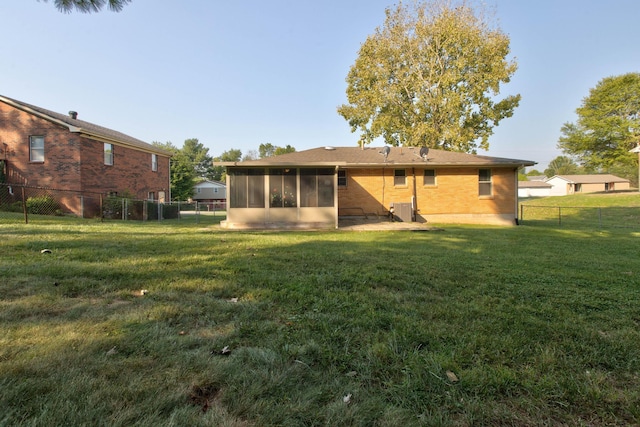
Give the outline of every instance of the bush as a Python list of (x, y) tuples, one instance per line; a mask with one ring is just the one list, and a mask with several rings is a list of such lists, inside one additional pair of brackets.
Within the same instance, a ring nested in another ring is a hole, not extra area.
[[(123, 202), (123, 198), (111, 196), (104, 199), (103, 204), (103, 217), (106, 219), (122, 219)], [(128, 201), (124, 204), (125, 208), (128, 208)]]
[(178, 219), (179, 217), (180, 212), (179, 207), (178, 205), (173, 205), (165, 204), (167, 205), (163, 205), (163, 218), (166, 219)]
[(29, 197), (26, 202), (27, 208), (27, 212), (31, 214), (50, 215), (60, 215), (61, 211), (59, 203), (50, 196), (46, 196), (34, 197)]
[(17, 201), (16, 202), (10, 203), (0, 204), (0, 211), (9, 212), (23, 212), (22, 203), (23, 202)]

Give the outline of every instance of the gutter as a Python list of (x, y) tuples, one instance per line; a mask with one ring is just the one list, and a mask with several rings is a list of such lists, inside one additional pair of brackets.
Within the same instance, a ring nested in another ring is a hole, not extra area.
[[(15, 108), (36, 116), (40, 118), (59, 125), (68, 129), (72, 133), (80, 134), (79, 135), (103, 142), (112, 143), (119, 145), (123, 145), (140, 151), (157, 154), (169, 157), (173, 157), (173, 154), (162, 149), (154, 150), (147, 149), (128, 143), (124, 141), (88, 131), (46, 114), (35, 110), (25, 105), (0, 95), (0, 101), (1, 101)], [(143, 143), (145, 141), (139, 141)]]

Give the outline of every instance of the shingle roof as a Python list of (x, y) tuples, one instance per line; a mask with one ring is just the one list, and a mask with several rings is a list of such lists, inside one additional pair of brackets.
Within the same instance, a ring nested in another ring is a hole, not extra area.
[(554, 186), (543, 181), (533, 180), (535, 181), (518, 181), (518, 188), (551, 188)]
[(611, 174), (590, 174), (586, 175), (557, 175), (549, 179), (559, 178), (572, 183), (588, 184), (603, 183), (630, 182), (628, 179), (621, 178)]
[(225, 166), (242, 166), (246, 167), (263, 166), (329, 166), (356, 167), (383, 167), (391, 165), (408, 167), (429, 165), (434, 166), (508, 166), (518, 167), (535, 165), (533, 161), (486, 156), (433, 149), (429, 150), (426, 161), (419, 156), (420, 147), (390, 147), (389, 153), (386, 160), (381, 151), (383, 147), (322, 147), (302, 151), (284, 154), (263, 159), (239, 162), (222, 162), (218, 164)]
[(135, 148), (171, 157), (172, 153), (120, 132), (110, 129), (82, 120), (74, 119), (68, 114), (62, 114), (7, 97), (0, 96), (0, 100), (19, 109), (36, 115), (59, 124), (68, 126), (71, 132), (78, 133), (91, 137), (108, 140)]

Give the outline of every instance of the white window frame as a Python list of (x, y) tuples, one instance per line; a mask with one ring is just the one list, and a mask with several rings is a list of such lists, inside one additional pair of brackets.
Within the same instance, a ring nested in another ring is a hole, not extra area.
[(45, 143), (44, 136), (40, 135), (29, 136), (29, 156), (30, 162), (39, 163), (43, 163), (45, 160)]
[[(437, 184), (437, 174), (435, 169), (425, 169), (423, 173), (423, 185), (426, 186), (436, 186)], [(433, 173), (433, 175), (427, 175), (427, 171), (429, 171)], [(431, 181), (433, 182), (427, 182), (429, 181), (427, 180)]]
[(493, 196), (493, 185), (492, 178), (493, 174), (491, 169), (486, 169), (482, 168), (484, 169), (479, 169), (478, 175), (479, 185), (479, 197), (489, 198)]
[(394, 186), (402, 187), (407, 186), (407, 178), (406, 169), (394, 169)]
[(347, 187), (347, 181), (348, 183), (347, 174), (347, 170), (345, 169), (339, 169), (338, 171), (338, 175), (337, 179), (338, 183), (338, 187), (342, 188)]
[(113, 166), (114, 162), (113, 144), (108, 143), (104, 143), (104, 164), (109, 166)]
[(158, 163), (157, 154), (151, 154), (151, 167), (152, 171), (156, 172), (158, 169)]

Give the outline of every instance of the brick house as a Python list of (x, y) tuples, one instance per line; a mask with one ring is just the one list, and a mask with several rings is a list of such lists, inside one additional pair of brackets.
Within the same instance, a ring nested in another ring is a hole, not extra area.
[(433, 149), (424, 154), (420, 148), (406, 147), (363, 148), (353, 147), (323, 147), (252, 161), (219, 163), (227, 168), (227, 192), (228, 198), (227, 219), (222, 225), (231, 228), (297, 228), (338, 227), (339, 218), (359, 216), (388, 217), (391, 211), (396, 220), (442, 223), (514, 224), (517, 217), (518, 189), (518, 169), (534, 165), (532, 161), (491, 157)]
[[(150, 199), (162, 202), (170, 198), (170, 173), (169, 164), (171, 153), (119, 132), (78, 119), (77, 113), (61, 114), (6, 97), (0, 95), (0, 163), (5, 184), (24, 185), (93, 194), (112, 195), (127, 194), (139, 199)], [(60, 200), (65, 211), (75, 213), (88, 207), (78, 205), (78, 200)]]

